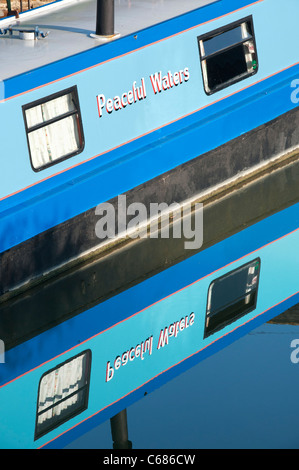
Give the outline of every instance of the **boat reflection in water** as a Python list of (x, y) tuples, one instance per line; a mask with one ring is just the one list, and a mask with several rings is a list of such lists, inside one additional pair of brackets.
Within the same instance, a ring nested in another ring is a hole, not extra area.
[[(139, 408), (139, 420), (143, 413), (143, 405), (157, 399), (149, 393), (163, 385), (169, 394), (167, 401), (176, 400), (169, 409), (174, 410), (177, 419), (191, 402), (193, 411), (205, 413), (208, 397), (213, 397), (208, 409), (213, 409), (221, 400), (214, 395), (225, 396), (224, 389), (230, 385), (223, 375), (224, 369), (237, 367), (230, 351), (234, 351), (234, 357), (253, 357), (258, 353), (245, 346), (254, 336), (250, 332), (267, 320), (267, 312), (257, 316), (250, 313), (252, 320), (244, 322), (243, 318), (221, 324), (214, 334), (205, 337), (207, 314), (200, 312), (198, 299), (202, 297), (202, 284), (208, 291), (211, 284), (220, 294), (226, 286), (225, 298), (234, 297), (243, 284), (248, 287), (248, 276), (260, 276), (259, 262), (245, 263), (240, 264), (242, 269), (233, 270), (228, 278), (215, 273), (205, 282), (187, 283), (186, 287), (154, 303), (144, 304), (143, 290), (145, 282), (132, 282), (128, 274), (133, 271), (126, 270), (126, 280), (119, 276), (112, 276), (107, 283), (106, 273), (125, 264), (121, 261), (130, 253), (135, 261), (134, 276), (138, 269), (138, 261), (143, 264), (146, 252), (153, 262), (152, 251), (145, 248), (153, 239), (129, 240), (107, 255), (87, 260), (80, 266), (45, 280), (42, 284), (11, 297), (1, 304), (1, 335), (5, 344), (5, 362), (0, 369), (2, 385), (0, 391), (7, 404), (2, 411), (2, 425), (10, 428), (9, 444), (2, 441), (3, 448), (12, 444), (18, 448), (30, 445), (25, 440), (31, 430), (31, 440), (39, 448), (42, 438), (47, 446), (65, 447), (72, 441), (84, 446), (78, 438), (102, 423), (110, 423), (108, 448), (128, 448), (140, 439), (129, 426), (129, 437), (125, 409)], [(154, 405), (157, 423), (164, 419), (169, 423), (174, 418), (165, 417), (167, 402), (162, 407)], [(156, 239), (158, 253), (163, 252), (162, 244), (177, 243), (177, 254), (182, 240), (166, 240)], [(163, 270), (158, 274), (150, 278), (150, 286), (155, 280), (157, 289), (167, 272)], [(216, 376), (222, 376), (224, 382), (216, 384), (212, 396), (210, 391)], [(202, 302), (207, 302), (207, 313), (213, 304), (205, 294)], [(184, 372), (181, 382), (189, 383), (188, 393), (178, 378)], [(286, 321), (284, 315), (280, 315), (273, 323)], [(26, 389), (26, 408), (20, 398)], [(241, 274), (243, 281), (237, 284), (235, 276)], [(173, 265), (168, 271), (173, 269), (175, 283), (177, 266)], [(96, 447), (100, 444), (94, 439), (88, 444)], [(140, 405), (133, 403), (146, 396)], [(150, 423), (151, 418), (145, 415), (144, 420)], [(197, 392), (198, 398), (191, 393), (191, 389)], [(233, 341), (245, 335), (237, 344)], [(223, 356), (223, 363), (216, 363)], [(290, 309), (285, 315), (290, 316)]]
[[(133, 442), (133, 448), (152, 449), (197, 449), (237, 448), (299, 449), (297, 392), (299, 383), (299, 363), (292, 362), (291, 355), (299, 346), (299, 306), (297, 305), (277, 317), (254, 330), (244, 337), (181, 375), (135, 404), (131, 405), (127, 410), (129, 435)], [(98, 449), (112, 448), (110, 425), (108, 421), (68, 445), (67, 448)], [(297, 347), (291, 346), (296, 339)]]

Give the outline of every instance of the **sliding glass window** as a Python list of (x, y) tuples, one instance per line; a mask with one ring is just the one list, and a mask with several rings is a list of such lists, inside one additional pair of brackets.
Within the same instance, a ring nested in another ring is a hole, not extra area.
[(258, 258), (228, 273), (213, 281), (209, 286), (208, 295), (204, 337), (208, 336), (230, 324), (256, 308), (260, 267), (260, 259)]
[(39, 171), (72, 156), (76, 155), (82, 151), (84, 147), (84, 142), (83, 131), (80, 113), (78, 95), (76, 86), (71, 88), (29, 104), (23, 107), (23, 112), (31, 163), (32, 167), (34, 171)]
[(91, 357), (91, 351), (87, 350), (59, 365), (53, 369), (47, 372), (41, 377), (38, 393), (37, 410), (35, 434), (35, 440), (80, 413), (87, 408), (89, 388)]
[(209, 94), (214, 93), (237, 82), (257, 73), (258, 67), (256, 48), (252, 18), (250, 17), (211, 32), (202, 36), (198, 37), (198, 41), (205, 93)]

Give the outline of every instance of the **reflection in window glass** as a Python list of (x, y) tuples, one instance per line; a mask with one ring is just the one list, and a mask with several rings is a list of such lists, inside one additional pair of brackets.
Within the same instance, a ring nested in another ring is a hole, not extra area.
[(229, 29), (220, 31), (212, 32), (199, 38), (199, 46), (203, 76), (205, 90), (208, 95), (247, 77), (257, 72), (257, 58), (251, 18)]
[(252, 36), (249, 30), (249, 23), (242, 23), (242, 24), (232, 29), (225, 32), (219, 34), (211, 38), (209, 38), (203, 41), (204, 53), (205, 56), (221, 51), (221, 50), (240, 43), (245, 39), (251, 39)]
[(206, 337), (228, 325), (247, 313), (255, 309), (257, 299), (257, 295), (260, 266), (260, 260), (257, 259), (219, 278), (212, 282), (209, 288), (208, 295), (205, 330), (204, 336)]

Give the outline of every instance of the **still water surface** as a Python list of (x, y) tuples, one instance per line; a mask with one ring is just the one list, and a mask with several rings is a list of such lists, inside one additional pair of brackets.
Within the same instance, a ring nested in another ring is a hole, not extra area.
[[(299, 430), (298, 426), (299, 410), (298, 396), (299, 386), (299, 365), (291, 361), (292, 341), (299, 338), (299, 307), (298, 310), (298, 324), (265, 324), (176, 378), (131, 406), (127, 409), (129, 438), (132, 442), (133, 449), (274, 449), (299, 449)], [(70, 444), (67, 448), (74, 449), (112, 449), (110, 422), (107, 421)]]

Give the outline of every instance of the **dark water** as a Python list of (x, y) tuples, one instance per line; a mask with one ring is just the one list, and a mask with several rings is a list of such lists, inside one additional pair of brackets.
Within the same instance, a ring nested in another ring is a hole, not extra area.
[[(144, 398), (127, 409), (129, 439), (132, 441), (133, 449), (239, 449), (299, 449), (299, 430), (298, 426), (299, 410), (298, 398), (299, 384), (299, 364), (291, 362), (291, 354), (294, 349), (290, 343), (295, 339), (299, 339), (299, 308), (297, 308), (298, 324), (265, 324), (218, 353), (212, 356)], [(110, 422), (107, 421), (68, 446), (73, 449), (112, 449)]]

